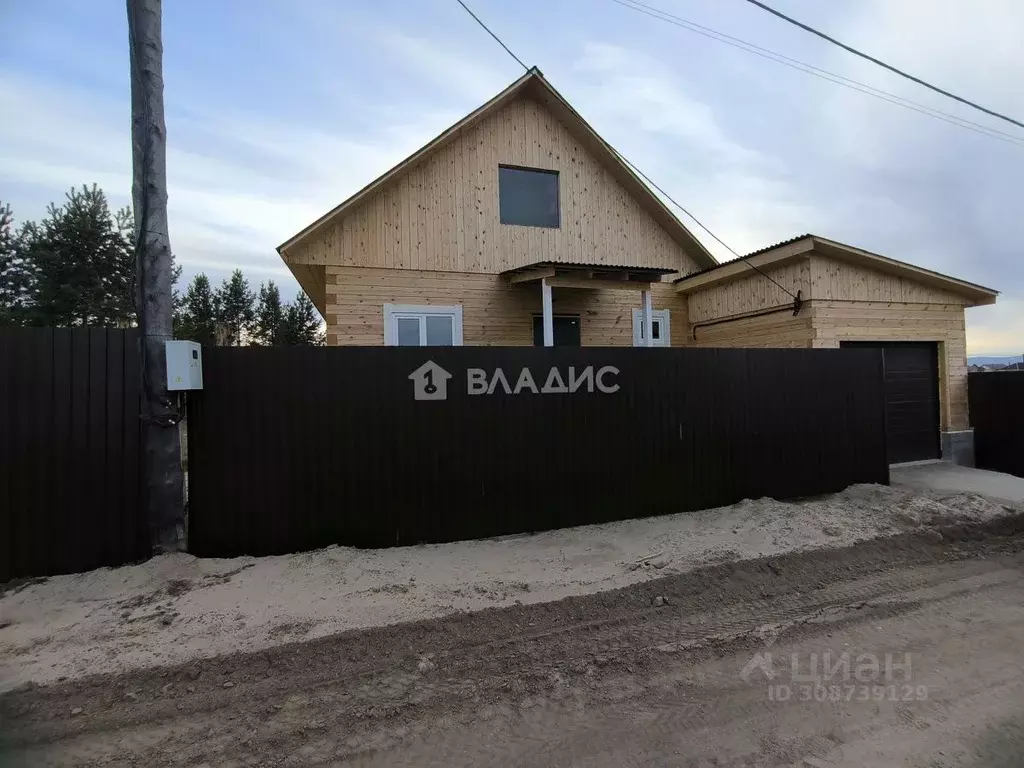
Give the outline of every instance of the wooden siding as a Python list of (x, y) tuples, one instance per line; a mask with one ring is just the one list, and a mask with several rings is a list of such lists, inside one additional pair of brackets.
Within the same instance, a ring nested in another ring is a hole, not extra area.
[(961, 296), (922, 284), (911, 279), (879, 271), (838, 259), (815, 254), (811, 259), (811, 288), (809, 296), (816, 300), (832, 300), (878, 302), (896, 302), (908, 304), (932, 304), (963, 305), (968, 302)]
[(811, 269), (806, 258), (786, 265), (763, 270), (777, 285), (763, 275), (750, 268), (747, 276), (727, 283), (714, 286), (688, 295), (690, 320), (694, 323), (740, 315), (763, 309), (782, 306), (793, 302), (792, 296), (778, 286), (781, 285), (795, 295), (799, 289), (806, 300), (810, 294)]
[(959, 304), (936, 304), (879, 302), (813, 301), (810, 310), (814, 331), (813, 346), (818, 347), (838, 347), (841, 341), (938, 341), (939, 358), (940, 410), (942, 429), (947, 430), (966, 429), (969, 425), (967, 398), (967, 376), (966, 343), (963, 306)]
[[(327, 341), (329, 345), (383, 345), (384, 303), (408, 304), (461, 305), (463, 309), (463, 340), (465, 345), (498, 346), (528, 346), (533, 344), (533, 316), (541, 312), (540, 283), (510, 285), (501, 275), (363, 268), (327, 267)], [(554, 314), (578, 314), (581, 318), (581, 341), (584, 346), (630, 346), (632, 342), (632, 310), (641, 306), (641, 292), (634, 290), (590, 290), (556, 287), (553, 291)], [(670, 309), (672, 346), (685, 346), (689, 329), (685, 300), (675, 294), (671, 283), (653, 284), (652, 302), (655, 309)]]
[[(346, 215), (288, 251), (285, 257), (291, 263), (477, 273), (494, 273), (540, 261), (669, 268), (685, 273), (697, 270), (696, 263), (555, 117), (532, 99), (519, 98), (492, 114)], [(561, 227), (551, 228), (500, 225), (498, 216), (498, 166), (503, 164), (559, 170)]]
[[(764, 273), (793, 294), (802, 291), (802, 298), (806, 300), (873, 302), (891, 302), (903, 304), (920, 304), (965, 305), (963, 297), (914, 282), (907, 278), (875, 271), (869, 268), (816, 254), (781, 266), (762, 268)], [(767, 308), (790, 304), (793, 298), (781, 288), (759, 272), (751, 269), (741, 277), (687, 294), (691, 321), (695, 323), (745, 314)]]
[(696, 339), (692, 335), (686, 343), (697, 346), (708, 347), (790, 347), (799, 348), (812, 346), (813, 331), (810, 317), (805, 308), (799, 316), (795, 316), (789, 311), (733, 320), (719, 324), (707, 326), (700, 326), (695, 329)]

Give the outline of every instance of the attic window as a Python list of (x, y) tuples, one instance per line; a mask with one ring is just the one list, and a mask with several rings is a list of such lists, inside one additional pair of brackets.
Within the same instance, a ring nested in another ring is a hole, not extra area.
[(500, 218), (501, 224), (556, 228), (560, 227), (559, 198), (559, 175), (557, 171), (506, 166), (499, 166), (499, 198)]

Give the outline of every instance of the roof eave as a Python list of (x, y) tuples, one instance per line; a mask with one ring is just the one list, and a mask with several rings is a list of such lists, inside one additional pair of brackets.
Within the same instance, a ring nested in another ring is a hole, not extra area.
[(772, 249), (759, 251), (677, 279), (673, 281), (677, 293), (684, 294), (739, 278), (747, 273), (753, 273), (763, 267), (782, 264), (804, 256), (813, 250), (813, 237), (805, 236), (785, 242)]
[(668, 268), (624, 265), (611, 265), (598, 262), (569, 262), (545, 260), (541, 260), (506, 269), (498, 274), (506, 276), (514, 275), (522, 272), (544, 268), (550, 268), (576, 272), (581, 271), (590, 271), (600, 273), (626, 273), (660, 278), (675, 273), (679, 270)]
[(816, 252), (841, 259), (848, 259), (852, 257), (870, 265), (876, 271), (893, 273), (962, 297), (970, 301), (969, 307), (994, 304), (999, 292), (993, 289), (868, 251), (815, 235), (808, 234), (753, 253), (730, 262), (674, 280), (677, 293), (690, 293), (739, 278), (752, 269), (751, 265), (760, 268), (782, 264), (792, 259)]
[(888, 257), (826, 238), (818, 236), (812, 236), (817, 250), (826, 255), (832, 255), (841, 259), (845, 256), (857, 256), (870, 261), (877, 267), (884, 267), (880, 271), (888, 271), (899, 274), (926, 285), (959, 295), (972, 301), (971, 306), (990, 305), (996, 302), (999, 291), (932, 270)]

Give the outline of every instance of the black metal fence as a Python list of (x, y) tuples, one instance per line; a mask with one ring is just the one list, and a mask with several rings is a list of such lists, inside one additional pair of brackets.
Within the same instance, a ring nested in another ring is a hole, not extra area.
[(974, 429), (975, 463), (977, 467), (1008, 473), (1024, 477), (1024, 371), (971, 372), (968, 377), (969, 409), (972, 425)]
[(139, 416), (140, 370), (137, 331), (99, 328), (25, 329), (0, 328), (0, 581), (14, 577), (72, 572), (144, 558), (149, 554), (148, 534), (140, 502), (139, 463)]
[(339, 544), (374, 547), (473, 538), (701, 509), (761, 496), (789, 498), (835, 491), (857, 482), (888, 482), (881, 359), (878, 350), (521, 348), (212, 348), (204, 352), (204, 390), (189, 397), (190, 549), (200, 556), (265, 555)]

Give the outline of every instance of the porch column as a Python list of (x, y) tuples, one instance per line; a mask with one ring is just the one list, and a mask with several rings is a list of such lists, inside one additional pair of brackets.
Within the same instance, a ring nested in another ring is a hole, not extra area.
[(547, 278), (541, 279), (542, 297), (543, 327), (543, 339), (545, 347), (553, 347), (553, 315), (551, 286), (548, 283)]
[(641, 315), (643, 334), (643, 346), (649, 347), (653, 347), (653, 336), (652, 305), (651, 292), (649, 288), (642, 291), (642, 308)]

